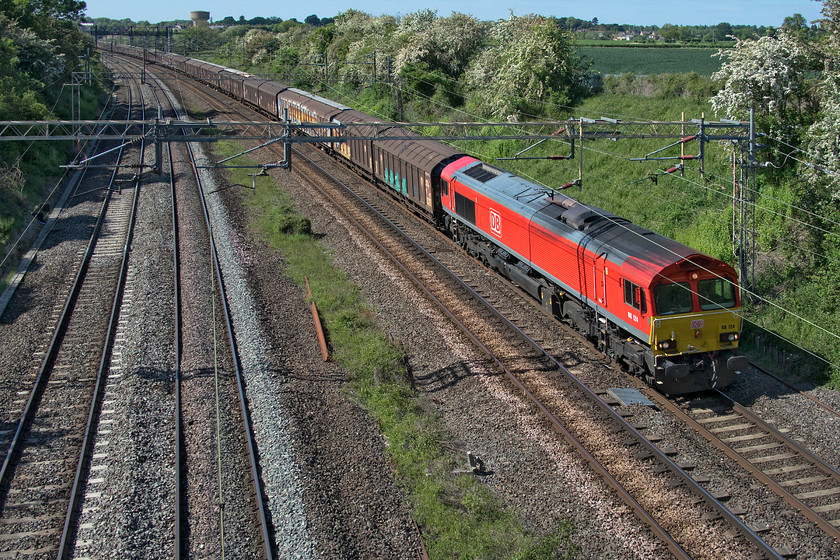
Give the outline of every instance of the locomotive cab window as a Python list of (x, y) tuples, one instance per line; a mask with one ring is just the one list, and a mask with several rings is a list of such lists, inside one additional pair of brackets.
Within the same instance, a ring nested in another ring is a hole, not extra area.
[(708, 310), (734, 307), (736, 303), (734, 284), (727, 278), (713, 278), (715, 279), (698, 280), (698, 288), (699, 300), (701, 309)]
[(448, 181), (441, 179), (441, 192), (442, 196), (448, 197), (449, 195), (449, 188)]
[(623, 279), (625, 303), (630, 306), (640, 311), (644, 314), (647, 313), (647, 309), (645, 293), (640, 287), (634, 283)]
[(669, 283), (658, 285), (653, 288), (653, 297), (657, 315), (667, 315), (679, 313), (684, 313), (692, 311), (692, 293), (690, 285), (686, 282)]

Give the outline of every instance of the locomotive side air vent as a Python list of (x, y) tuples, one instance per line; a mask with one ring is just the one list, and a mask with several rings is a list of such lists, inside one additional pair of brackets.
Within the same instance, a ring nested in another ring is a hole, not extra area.
[(483, 163), (474, 166), (464, 172), (465, 175), (484, 183), (504, 173), (503, 171)]

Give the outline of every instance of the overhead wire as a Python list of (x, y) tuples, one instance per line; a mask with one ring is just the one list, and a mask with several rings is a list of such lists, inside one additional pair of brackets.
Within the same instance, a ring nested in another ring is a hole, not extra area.
[[(823, 161), (821, 165), (801, 160), (777, 148), (767, 147), (783, 155), (787, 158), (792, 159), (807, 166), (826, 172), (832, 175), (838, 175), (838, 172), (828, 169), (829, 165), (828, 162)], [(805, 154), (814, 160), (821, 159), (815, 154), (813, 154), (799, 147), (793, 145), (777, 137), (771, 136), (766, 136), (770, 139), (796, 151)]]
[[(840, 334), (831, 331), (791, 310), (785, 308), (770, 300), (763, 297), (753, 290), (741, 285), (740, 288), (744, 293), (773, 307), (832, 337), (840, 342)], [(607, 214), (595, 207), (589, 205), (589, 209), (608, 221), (634, 235), (644, 239), (661, 249), (678, 257), (683, 258), (680, 254), (640, 233), (635, 231), (619, 221), (617, 221)], [(684, 259), (699, 269), (720, 279), (732, 282), (732, 281), (714, 271), (699, 263), (690, 259)], [(745, 317), (742, 317), (747, 321), (760, 327), (764, 328), (763, 326)], [(840, 369), (840, 364), (834, 364), (824, 359), (824, 361)], [(531, 178), (531, 180), (538, 184), (545, 186), (544, 184)], [(661, 276), (664, 280), (669, 280), (667, 277)]]
[[(780, 213), (751, 201), (747, 201), (748, 204), (756, 208), (794, 221), (804, 226), (816, 229), (829, 235), (840, 237), (840, 235), (825, 229), (813, 225), (793, 217), (787, 217)], [(724, 196), (734, 202), (735, 197), (727, 192), (728, 187), (722, 184), (715, 184), (719, 189), (711, 188), (681, 176), (677, 176), (678, 179), (698, 188), (704, 189), (720, 196)], [(794, 244), (786, 238), (775, 238), (780, 244), (798, 249), (815, 256), (825, 258), (827, 255)], [(478, 116), (442, 103), (412, 88), (411, 92), (443, 107), (474, 117)], [(612, 157), (617, 157), (621, 159), (628, 160), (634, 159), (630, 155), (618, 154), (611, 152), (597, 149), (591, 146), (584, 146), (585, 150)], [(479, 156), (483, 159), (493, 159), (493, 156), (473, 150), (472, 153)], [(534, 180), (534, 178), (520, 170), (516, 171), (529, 179)], [(430, 82), (424, 82), (430, 85), (435, 85)], [(717, 177), (714, 173), (708, 174)], [(613, 183), (614, 187), (620, 185)], [(445, 142), (452, 145), (452, 142)], [(684, 205), (682, 209), (687, 209)], [(748, 190), (755, 192), (753, 189)], [(795, 208), (799, 207), (791, 206)]]
[[(760, 192), (747, 186), (742, 187), (749, 192), (758, 193), (774, 201), (812, 216), (819, 219), (823, 219), (840, 227), (840, 223), (795, 205), (780, 200)], [(440, 106), (469, 116), (475, 118), (479, 118), (479, 116), (440, 102), (427, 95), (412, 88), (411, 92)], [(596, 153), (612, 157), (616, 157), (627, 160), (636, 159), (629, 155), (600, 150), (591, 146), (585, 146), (584, 149)], [(825, 234), (840, 237), (838, 234), (826, 229), (818, 227), (793, 217), (789, 218), (806, 227), (814, 228)], [(679, 178), (694, 186), (709, 190), (719, 195), (727, 196), (733, 200), (733, 196), (721, 190), (710, 189), (698, 183), (688, 180), (683, 177)], [(781, 216), (780, 213), (751, 201), (746, 202), (756, 208)], [(518, 97), (527, 101), (537, 101), (519, 95)], [(421, 79), (420, 82), (434, 86), (435, 84)], [(719, 179), (724, 179), (709, 171), (708, 175), (713, 176)], [(443, 90), (451, 93), (456, 94), (450, 90)], [(455, 80), (443, 78), (448, 81), (453, 81)], [(334, 88), (329, 88), (337, 92)]]
[[(741, 289), (755, 300), (761, 301), (778, 310), (802, 322), (835, 339), (840, 340), (840, 335), (804, 317), (797, 313), (763, 297), (757, 293), (741, 285)], [(418, 95), (434, 104), (474, 118), (479, 117), (466, 111), (451, 106), (413, 89), (409, 89), (414, 95)], [(731, 199), (735, 197), (718, 189), (713, 189), (689, 180), (684, 177), (676, 176), (681, 180), (698, 187), (709, 190), (717, 194), (727, 196)], [(632, 159), (628, 156), (622, 155), (606, 151), (600, 150), (588, 145), (585, 149), (611, 157), (616, 157), (627, 160)], [(816, 358), (833, 367), (840, 369), (840, 365), (831, 362), (811, 351), (803, 347), (802, 350)], [(590, 207), (604, 218), (611, 221), (617, 225), (636, 235), (642, 235), (613, 220), (608, 216), (598, 211), (595, 207)], [(522, 175), (536, 184), (541, 185), (551, 190), (551, 188), (536, 179), (521, 171), (516, 172)], [(725, 280), (726, 278), (710, 270), (698, 263), (694, 262), (691, 263), (706, 272)], [(391, 82), (391, 88), (404, 94), (406, 90), (404, 84), (400, 85)], [(325, 87), (329, 90), (339, 95), (343, 98), (349, 97), (325, 82)], [(571, 107), (565, 106), (553, 103), (531, 100), (550, 105), (552, 105), (566, 109), (574, 109)], [(744, 316), (744, 320), (761, 328), (765, 328), (762, 325)], [(473, 150), (474, 154), (487, 159), (489, 156)], [(793, 344), (793, 343), (778, 333), (774, 333), (774, 335)], [(312, 78), (319, 82), (321, 81), (321, 77), (312, 75)], [(437, 87), (437, 85), (420, 79), (421, 82)], [(770, 212), (775, 211), (756, 205), (756, 207)], [(458, 93), (445, 89), (443, 91), (453, 94), (462, 95)], [(674, 253), (669, 249), (657, 243), (662, 249)], [(822, 230), (827, 234), (837, 235), (827, 230)], [(810, 224), (796, 220), (804, 225)], [(809, 213), (813, 216), (818, 217), (815, 213)], [(377, 115), (386, 118), (386, 116), (381, 114)], [(623, 115), (618, 115), (624, 118), (628, 118)], [(799, 161), (796, 157), (792, 159)], [(451, 145), (451, 142), (445, 142)], [(719, 188), (723, 185), (717, 185)]]
[[(740, 286), (744, 293), (773, 307), (795, 318), (840, 341), (840, 334), (835, 333), (787, 308), (759, 295), (758, 293), (743, 286)], [(629, 228), (622, 223), (615, 220), (596, 207), (588, 206), (592, 211), (621, 228), (652, 243), (658, 247), (680, 258), (680, 255), (672, 250)], [(799, 348), (833, 368), (840, 370), (840, 364), (836, 364), (803, 347), (794, 343), (775, 331), (773, 334)], [(685, 260), (705, 272), (725, 281), (732, 282), (731, 280), (690, 259)], [(765, 325), (742, 315), (742, 319), (762, 329), (766, 329)], [(523, 173), (522, 175), (537, 184), (550, 188), (538, 180)], [(689, 288), (684, 288), (701, 297), (699, 293)], [(664, 280), (673, 281), (660, 275)]]
[[(743, 186), (744, 190), (771, 200), (789, 208), (806, 214), (816, 219), (822, 220), (840, 227), (840, 223), (825, 216), (820, 215), (801, 207), (781, 200), (771, 196), (763, 192)], [(746, 203), (756, 208), (778, 216), (786, 218), (806, 227), (816, 230), (827, 235), (840, 238), (840, 234), (816, 225), (812, 224), (791, 216), (787, 216), (777, 211), (758, 204), (754, 202), (746, 201)]]
[[(742, 286), (742, 289), (753, 298), (757, 299), (785, 313), (840, 341), (840, 335), (833, 332), (810, 320), (768, 299), (761, 296), (757, 293)], [(729, 197), (734, 199), (734, 197), (725, 193), (712, 189), (678, 176), (678, 179), (683, 180), (695, 185)], [(833, 367), (840, 369), (840, 364), (834, 364), (810, 351), (803, 348), (803, 350)], [(547, 188), (551, 188), (525, 173), (516, 171), (530, 180)], [(588, 149), (610, 156), (617, 157), (613, 153), (597, 150), (589, 146)], [(723, 277), (701, 266), (697, 263), (692, 262), (692, 264), (723, 279)], [(762, 325), (745, 317), (743, 318), (753, 324), (762, 328), (766, 328)], [(641, 235), (618, 223), (616, 224), (637, 235)], [(612, 221), (609, 217), (602, 213), (601, 216)], [(660, 245), (660, 247), (667, 250), (665, 247)], [(776, 335), (783, 339), (781, 335)]]

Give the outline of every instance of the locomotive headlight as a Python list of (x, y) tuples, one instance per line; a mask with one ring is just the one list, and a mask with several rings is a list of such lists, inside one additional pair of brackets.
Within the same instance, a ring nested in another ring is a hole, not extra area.
[(662, 341), (657, 343), (657, 348), (660, 350), (670, 350), (675, 348), (676, 346), (675, 340), (671, 339), (673, 340), (668, 340)]
[(731, 343), (735, 342), (739, 340), (739, 333), (735, 332), (729, 333), (722, 333), (720, 336), (720, 343)]
[(695, 330), (694, 333), (695, 338), (700, 338), (702, 335), (702, 331), (698, 329), (699, 330)]

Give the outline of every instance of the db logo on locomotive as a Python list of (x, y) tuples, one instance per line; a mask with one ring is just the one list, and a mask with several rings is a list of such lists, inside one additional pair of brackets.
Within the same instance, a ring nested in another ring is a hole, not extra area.
[(501, 215), (495, 210), (491, 209), (489, 210), (490, 216), (490, 229), (493, 234), (500, 238), (502, 237), (502, 228)]

